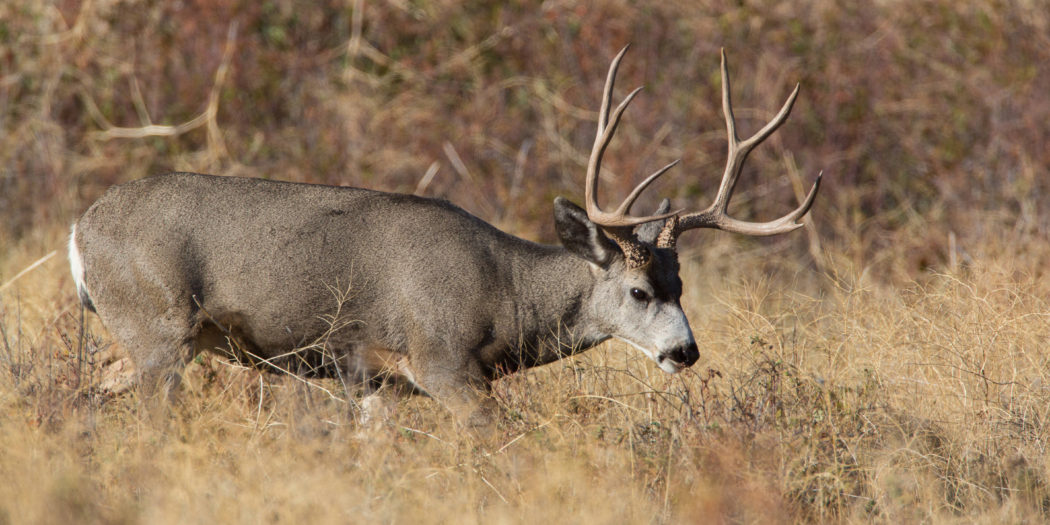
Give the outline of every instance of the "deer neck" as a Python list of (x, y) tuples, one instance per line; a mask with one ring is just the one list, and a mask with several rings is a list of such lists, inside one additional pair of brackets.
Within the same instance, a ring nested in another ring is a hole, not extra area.
[(590, 348), (609, 338), (598, 330), (590, 312), (590, 302), (596, 278), (595, 272), (589, 263), (560, 248), (545, 247), (540, 252), (522, 260), (513, 280), (516, 297), (514, 303), (518, 345), (528, 366), (544, 364)]

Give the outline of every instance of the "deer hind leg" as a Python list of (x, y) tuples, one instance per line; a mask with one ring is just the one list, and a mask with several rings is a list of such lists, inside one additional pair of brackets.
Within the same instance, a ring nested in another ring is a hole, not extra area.
[(181, 379), (181, 371), (192, 358), (195, 352), (194, 342), (195, 328), (191, 313), (187, 311), (169, 311), (159, 313), (141, 312), (130, 313), (110, 322), (112, 335), (126, 350), (136, 370), (135, 387), (140, 399), (154, 407), (168, 405), (175, 398)]
[(188, 341), (180, 343), (165, 341), (138, 346), (132, 353), (132, 359), (137, 369), (137, 379), (136, 383), (141, 397), (149, 403), (168, 404), (175, 399), (182, 379), (181, 371), (193, 356), (194, 352), (192, 343)]

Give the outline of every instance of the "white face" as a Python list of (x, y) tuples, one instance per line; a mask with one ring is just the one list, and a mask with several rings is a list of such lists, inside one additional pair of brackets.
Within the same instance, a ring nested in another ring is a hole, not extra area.
[[(682, 286), (678, 273), (677, 255), (673, 248), (660, 248), (652, 245), (659, 231), (651, 228), (638, 234), (650, 256), (643, 268), (628, 268), (623, 254), (588, 217), (585, 210), (562, 198), (555, 199), (555, 226), (566, 250), (589, 262), (596, 280), (588, 307), (591, 318), (589, 328), (597, 332), (596, 339), (615, 337), (628, 342), (648, 356), (668, 373), (675, 373), (695, 363), (699, 355), (688, 321), (680, 305)], [(665, 211), (670, 205), (666, 202), (661, 207)]]
[(683, 312), (678, 308), (677, 313), (669, 312), (663, 316), (668, 322), (669, 326), (652, 331), (658, 336), (663, 336), (664, 340), (653, 340), (650, 348), (622, 335), (616, 335), (616, 337), (632, 345), (658, 364), (661, 369), (667, 373), (674, 374), (689, 366), (688, 360), (682, 362), (672, 356), (675, 348), (683, 348), (696, 347), (690, 328)]
[(654, 259), (650, 271), (639, 270), (611, 269), (604, 275), (605, 279), (596, 286), (592, 307), (604, 330), (611, 336), (627, 342), (645, 354), (667, 373), (675, 373), (693, 364), (699, 356), (689, 323), (680, 305), (681, 282), (677, 275), (677, 264), (665, 264), (666, 272), (659, 273), (661, 260)]

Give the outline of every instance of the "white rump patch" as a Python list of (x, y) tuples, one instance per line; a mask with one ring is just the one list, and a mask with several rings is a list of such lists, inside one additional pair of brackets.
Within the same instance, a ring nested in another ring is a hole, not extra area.
[(85, 271), (76, 241), (76, 222), (71, 227), (68, 246), (68, 256), (70, 263), (71, 272), (79, 295), (90, 297), (85, 282)]

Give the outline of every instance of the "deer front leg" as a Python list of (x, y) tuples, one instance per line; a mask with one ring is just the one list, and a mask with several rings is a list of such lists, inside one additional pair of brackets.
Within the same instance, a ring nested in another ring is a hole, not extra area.
[(396, 410), (396, 402), (388, 395), (378, 391), (367, 394), (359, 404), (359, 413), (356, 419), (358, 424), (364, 428), (373, 428), (382, 426), (392, 418)]
[(446, 406), (459, 423), (474, 429), (493, 427), (498, 414), (498, 405), (492, 397), (490, 381), (484, 377), (479, 364), (472, 360), (451, 363), (440, 359), (428, 359), (412, 364), (412, 381), (420, 388)]
[(344, 359), (345, 380), (362, 389), (363, 398), (359, 404), (356, 419), (360, 425), (373, 427), (382, 425), (391, 420), (396, 411), (396, 399), (401, 396), (410, 394), (415, 387), (413, 379), (414, 375), (409, 365), (409, 360), (406, 355), (383, 346), (372, 344), (362, 344), (352, 350)]

